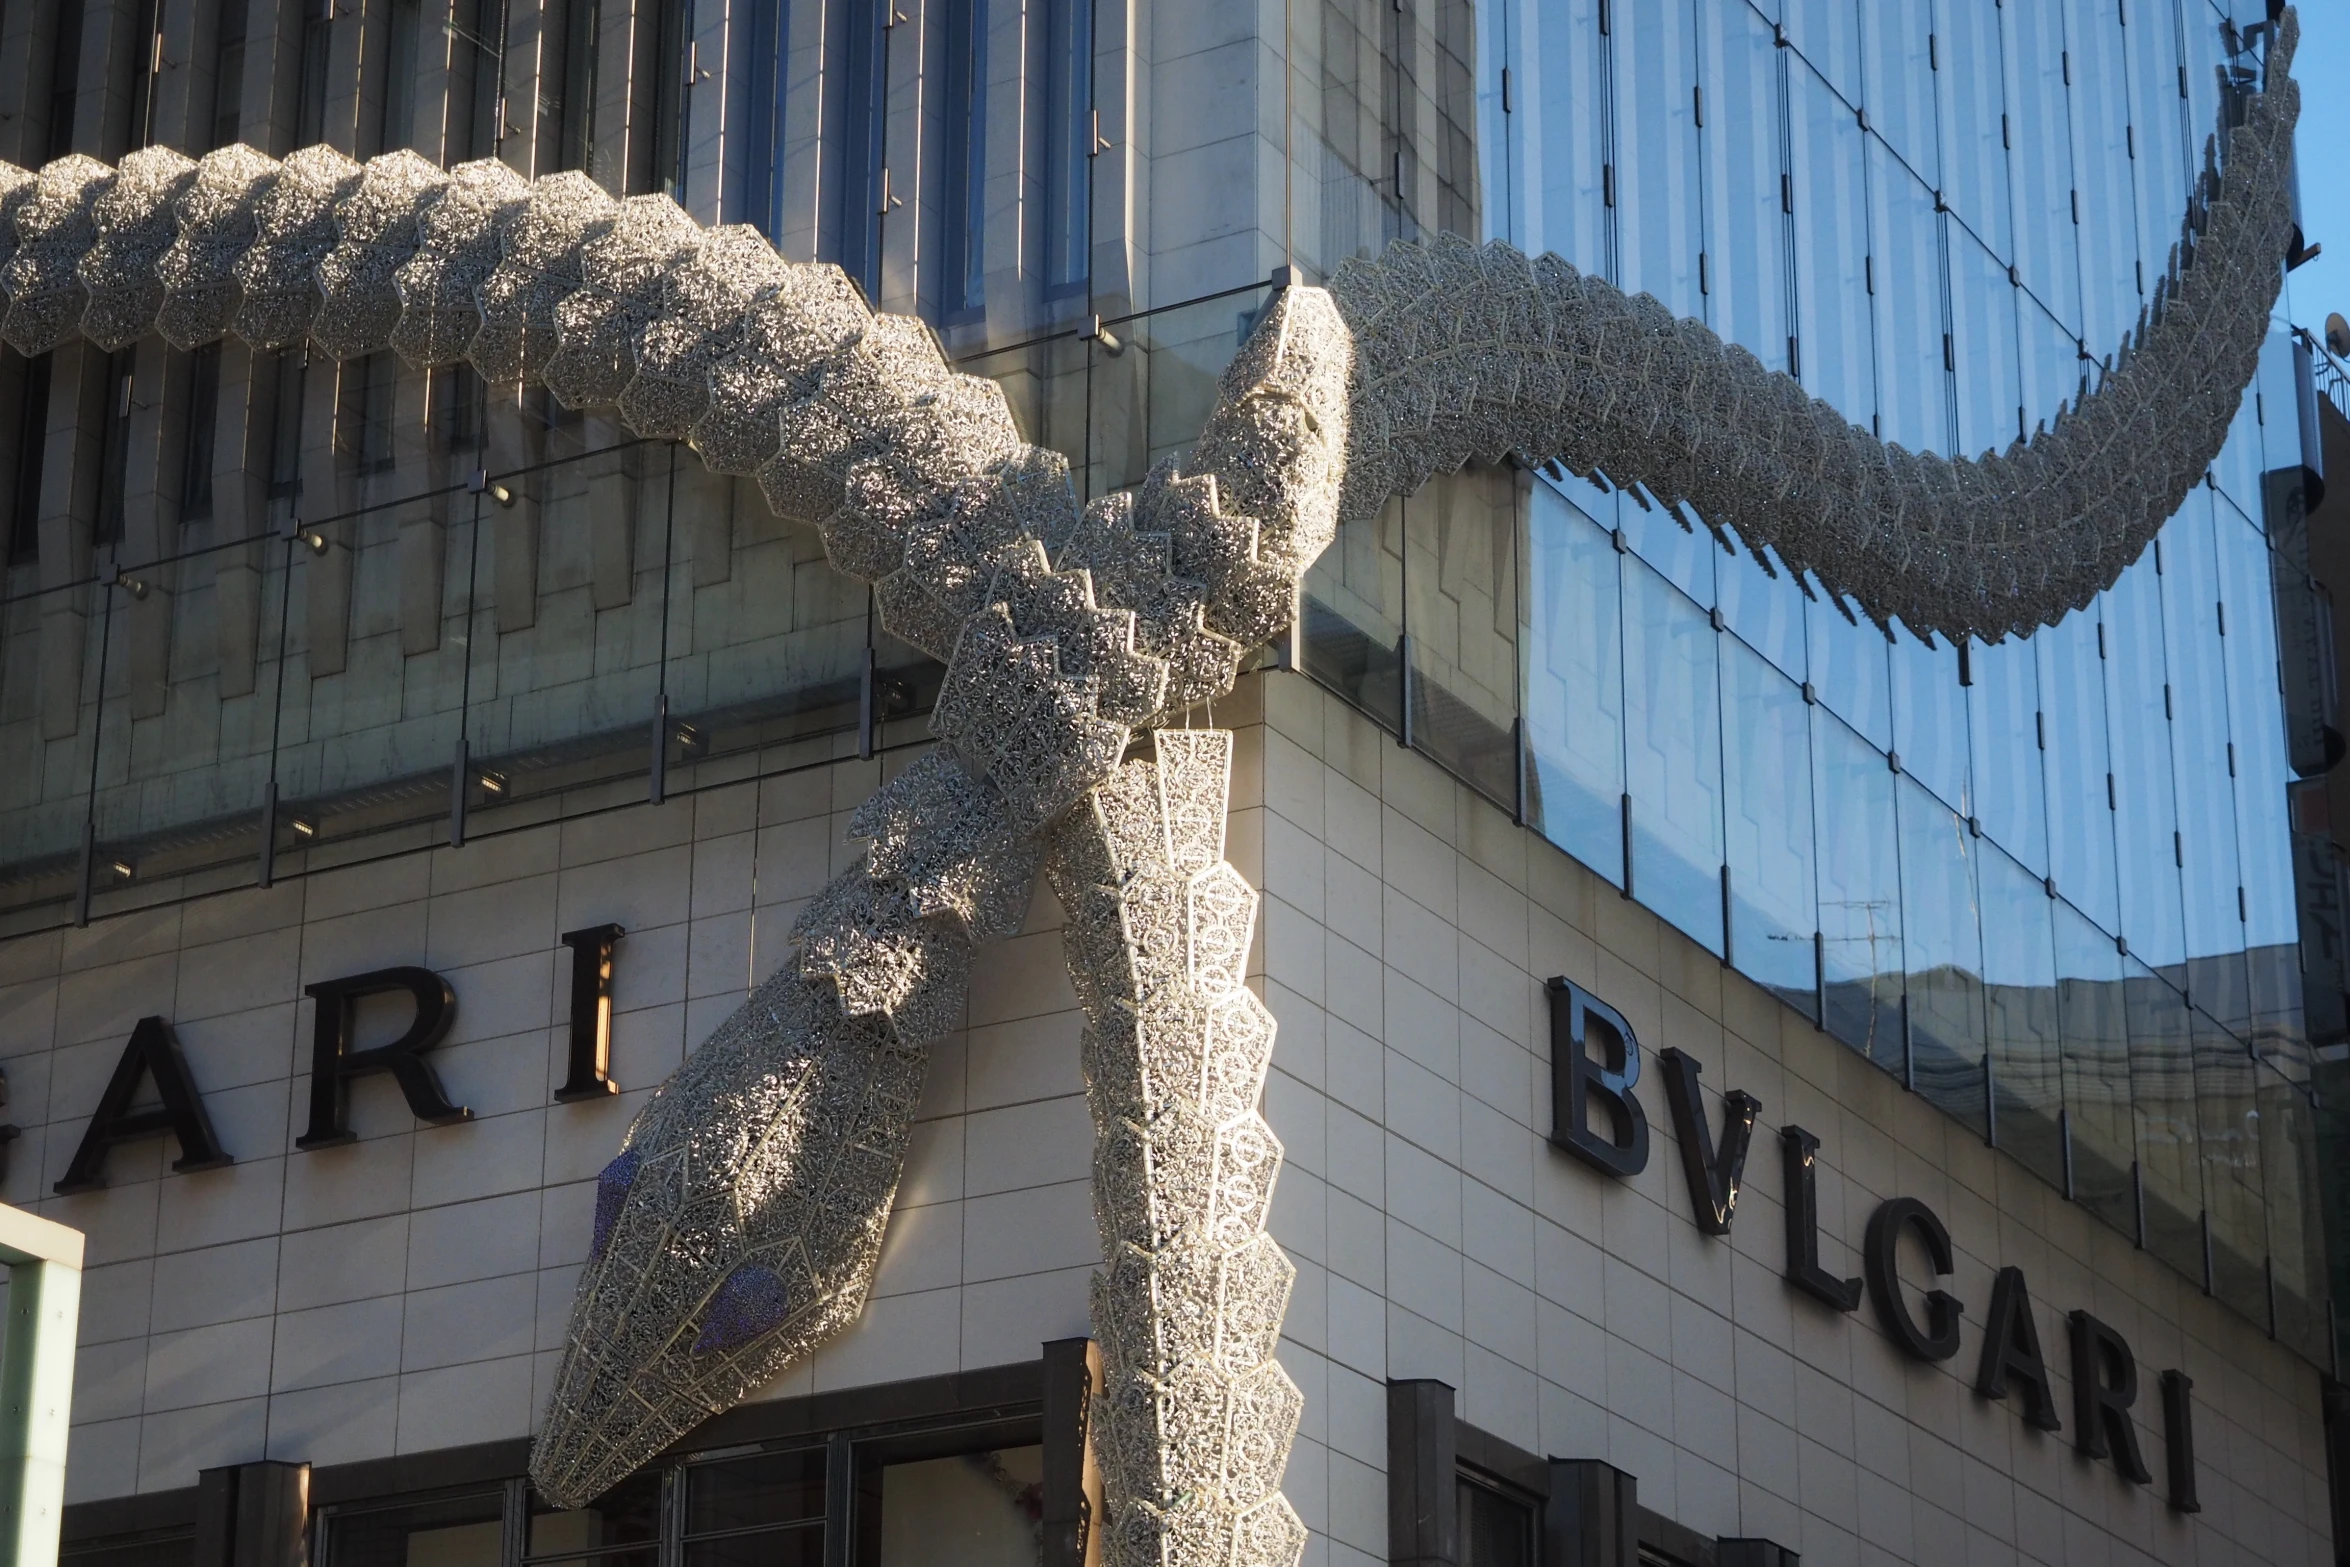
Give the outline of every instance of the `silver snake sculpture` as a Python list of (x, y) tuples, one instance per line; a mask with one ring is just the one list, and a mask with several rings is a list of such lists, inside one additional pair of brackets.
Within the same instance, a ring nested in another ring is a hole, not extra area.
[(1274, 1358), (1294, 1269), (1265, 1228), (1281, 1147), (1258, 1111), (1275, 1023), (1243, 981), (1257, 896), (1223, 855), (1231, 736), (1166, 724), (1232, 685), (1244, 655), (1288, 626), (1304, 573), (1345, 520), (1477, 458), (1595, 473), (1887, 623), (1956, 638), (2019, 635), (2087, 603), (2136, 557), (2216, 457), (2262, 347), (2290, 234), (2295, 17), (2273, 30), (2263, 80), (2234, 74), (2171, 261), (2134, 333), (2056, 421), (2006, 450), (1954, 461), (1883, 444), (1707, 328), (1550, 257), (1443, 236), (1278, 292), (1230, 366), (1196, 445), (1132, 490), (1077, 505), (1064, 458), (1024, 441), (996, 383), (952, 371), (923, 323), (873, 312), (838, 267), (786, 262), (749, 226), (702, 227), (664, 195), (615, 200), (578, 172), (527, 180), (495, 160), (442, 170), (405, 151), (359, 163), (318, 145), (276, 162), (240, 145), (192, 161), (166, 148), (0, 171), (0, 338), (30, 356), (79, 338), (111, 351), (154, 331), (182, 350), (216, 340), (474, 368), (493, 385), (541, 382), (570, 408), (613, 408), (636, 436), (687, 442), (714, 473), (754, 476), (776, 513), (818, 529), (833, 567), (872, 584), (887, 629), (947, 664), (929, 749), (887, 781), (853, 819), (870, 851), (814, 899), (795, 927), (796, 951), (643, 1107), (596, 1189), (593, 1240), (530, 1472), (551, 1503), (582, 1506), (715, 1412), (753, 1395), (859, 1315), (879, 1257), (932, 1041), (959, 1025), (972, 947), (1021, 926), (1041, 867), (1066, 908), (1065, 949), (1080, 1003), (1103, 1264), (1091, 1296), (1103, 1370), (1090, 1421), (1105, 1489), (1102, 1546), (1119, 1567), (1287, 1567), (1306, 1535), (1279, 1487), (1303, 1401)]

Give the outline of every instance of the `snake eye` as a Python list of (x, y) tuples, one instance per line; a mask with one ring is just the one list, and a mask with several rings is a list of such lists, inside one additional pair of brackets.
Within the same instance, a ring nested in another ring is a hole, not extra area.
[(790, 1312), (784, 1280), (774, 1270), (758, 1263), (745, 1263), (728, 1276), (712, 1298), (701, 1331), (692, 1346), (692, 1353), (698, 1355), (731, 1349), (755, 1339), (782, 1323)]
[(605, 1251), (620, 1217), (641, 1160), (636, 1149), (623, 1150), (598, 1176), (590, 1260), (600, 1258)]

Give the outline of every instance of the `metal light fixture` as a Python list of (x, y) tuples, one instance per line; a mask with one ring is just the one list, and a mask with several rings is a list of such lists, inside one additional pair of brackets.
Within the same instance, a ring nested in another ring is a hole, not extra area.
[(484, 769), (477, 774), (477, 782), (484, 795), (492, 799), (503, 797), (508, 790), (508, 779), (503, 773)]
[(144, 580), (132, 576), (126, 572), (122, 572), (114, 580), (114, 585), (124, 590), (135, 600), (144, 600), (149, 596), (150, 584)]
[(322, 532), (315, 529), (306, 529), (296, 533), (296, 542), (306, 547), (315, 555), (323, 555), (329, 547), (329, 542)]
[(315, 838), (319, 830), (317, 821), (303, 816), (293, 816), (289, 822), (290, 828), (297, 837), (305, 840)]

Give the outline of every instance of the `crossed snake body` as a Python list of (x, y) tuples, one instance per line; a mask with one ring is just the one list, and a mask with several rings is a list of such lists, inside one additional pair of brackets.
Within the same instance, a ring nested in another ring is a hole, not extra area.
[(531, 1475), (557, 1506), (591, 1500), (709, 1415), (749, 1396), (857, 1317), (876, 1266), (931, 1042), (958, 1024), (972, 946), (1018, 928), (1042, 865), (1067, 911), (1066, 951), (1081, 1004), (1103, 1266), (1092, 1295), (1105, 1372), (1092, 1423), (1105, 1485), (1107, 1559), (1120, 1564), (1289, 1564), (1305, 1531), (1278, 1488), (1302, 1400), (1274, 1358), (1293, 1269), (1264, 1226), (1281, 1147), (1257, 1111), (1275, 1026), (1243, 980), (1257, 895), (1222, 856), (1231, 736), (1163, 725), (1231, 686), (1244, 654), (1287, 627), (1302, 576), (1339, 524), (1472, 459), (1559, 462), (1664, 506), (1880, 620), (1955, 637), (2020, 634), (2088, 601), (2136, 557), (2216, 456), (2261, 348), (2291, 229), (2294, 14), (2272, 34), (2264, 84), (2234, 80), (2171, 264), (2131, 341), (2056, 423), (2004, 452), (1956, 462), (1884, 445), (1711, 331), (1551, 258), (1444, 236), (1279, 292), (1227, 371), (1196, 446), (1133, 490), (1077, 506), (1063, 457), (1024, 442), (995, 383), (951, 372), (927, 327), (871, 310), (837, 267), (785, 262), (749, 227), (703, 228), (662, 195), (616, 201), (577, 172), (528, 181), (493, 160), (442, 171), (404, 151), (359, 163), (319, 146), (275, 162), (239, 145), (191, 161), (167, 149), (0, 171), (0, 338), (30, 356), (80, 337), (109, 350), (155, 331), (183, 350), (233, 333), (259, 350), (307, 343), (340, 360), (390, 350), (418, 368), (468, 361), (494, 386), (543, 381), (568, 407), (613, 407), (637, 436), (688, 441), (715, 473), (755, 476), (775, 512), (818, 528), (833, 566), (872, 585), (887, 628), (947, 663), (930, 750), (879, 789), (852, 824), (871, 848), (800, 916), (795, 952), (644, 1107), (597, 1186), (593, 1241)]

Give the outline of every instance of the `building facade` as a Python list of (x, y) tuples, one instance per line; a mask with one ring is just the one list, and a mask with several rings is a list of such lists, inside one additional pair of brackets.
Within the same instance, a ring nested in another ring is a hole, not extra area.
[[(1286, 1153), (1269, 1225), (1296, 1268), (1278, 1355), (1305, 1408), (1283, 1489), (1323, 1562), (2334, 1561), (2340, 1109), (2326, 1092), (2345, 1050), (2342, 881), (2318, 804), (2340, 750), (2324, 572), (2321, 368), (2280, 319), (2209, 478), (2119, 580), (2049, 628), (1991, 643), (1922, 636), (1631, 490), (1554, 466), (1474, 463), (1347, 525), (1306, 577), (1295, 630), (1192, 722), (1236, 735), (1227, 855), (1260, 894), (1247, 977), (1280, 1027), (1262, 1111)], [(528, 1483), (607, 1169), (652, 1091), (789, 957), (796, 917), (859, 854), (851, 814), (925, 747), (942, 666), (895, 637), (816, 531), (676, 443), (457, 368), (146, 338), (0, 356), (11, 565), (0, 620), (0, 1054), (14, 1129), (0, 1195), (89, 1234), (65, 1550), (84, 1563), (1075, 1563), (1084, 1559), (1095, 1147), (1055, 895), (973, 962), (967, 1016), (933, 1050), (871, 1297), (839, 1339), (585, 1508), (557, 1508)], [(311, 147), (580, 177), (840, 266), (877, 309), (916, 318), (1098, 497), (1186, 449), (1275, 292), (1402, 241), (1507, 239), (1701, 321), (1886, 443), (1952, 455), (2008, 448), (2097, 385), (2160, 292), (2207, 164), (2278, 39), (2268, 6), (2195, 0), (1292, 0), (1281, 7), (1098, 0), (78, 0), (0, 13), (0, 158)], [(387, 1069), (322, 1083), (317, 1062), (370, 1049)]]

